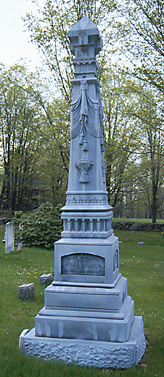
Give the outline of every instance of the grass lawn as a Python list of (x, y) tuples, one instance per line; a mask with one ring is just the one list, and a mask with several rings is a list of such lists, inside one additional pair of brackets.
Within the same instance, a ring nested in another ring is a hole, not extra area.
[[(79, 367), (75, 365), (66, 365), (52, 361), (45, 361), (25, 356), (19, 352), (18, 344), (19, 336), (23, 329), (28, 328), (30, 329), (34, 327), (34, 317), (44, 305), (44, 287), (39, 285), (39, 276), (44, 273), (50, 273), (53, 269), (53, 250), (30, 248), (23, 247), (19, 253), (15, 252), (11, 254), (5, 255), (2, 241), (4, 233), (4, 228), (0, 228), (0, 295), (1, 299), (0, 310), (0, 377), (7, 377), (85, 377), (103, 377), (107, 376), (118, 377), (131, 377), (135, 376), (140, 377), (164, 377), (164, 277), (164, 240), (160, 233), (117, 231), (115, 233), (123, 243), (120, 243), (120, 271), (122, 275), (128, 278), (128, 294), (134, 299), (135, 307), (135, 315), (142, 315), (144, 323), (145, 332), (148, 342), (146, 354), (138, 366), (127, 370), (101, 370), (93, 368), (89, 368)], [(24, 283), (35, 283), (35, 300), (23, 302), (18, 299), (18, 286)], [(136, 244), (141, 241), (145, 243), (141, 246)]]
[[(143, 223), (152, 223), (152, 219), (145, 219), (129, 218), (113, 218), (112, 221), (115, 222), (128, 222)], [(163, 224), (164, 223), (164, 219), (158, 219), (155, 221), (159, 224)]]

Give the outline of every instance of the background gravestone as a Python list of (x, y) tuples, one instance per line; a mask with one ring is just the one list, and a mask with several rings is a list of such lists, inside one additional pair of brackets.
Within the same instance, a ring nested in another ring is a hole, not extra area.
[(8, 222), (7, 224), (6, 222), (5, 233), (5, 253), (9, 253), (14, 252), (14, 223), (12, 222)]
[(18, 297), (21, 301), (22, 300), (34, 299), (34, 283), (30, 283), (28, 284), (24, 284), (18, 287)]
[(39, 285), (46, 285), (47, 286), (52, 282), (53, 278), (52, 274), (43, 274), (42, 276), (41, 274), (39, 281)]

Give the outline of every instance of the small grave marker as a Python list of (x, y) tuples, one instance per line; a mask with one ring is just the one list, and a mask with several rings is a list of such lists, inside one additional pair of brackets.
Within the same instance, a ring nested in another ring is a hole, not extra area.
[(53, 279), (52, 274), (43, 274), (42, 276), (41, 274), (39, 281), (39, 285), (43, 285), (43, 284), (47, 286), (50, 284), (51, 284), (51, 283)]
[(31, 284), (24, 284), (18, 287), (18, 298), (21, 300), (34, 299), (34, 283), (29, 283)]
[(5, 235), (5, 253), (9, 253), (14, 252), (14, 223), (12, 222), (8, 222), (7, 224), (6, 222)]

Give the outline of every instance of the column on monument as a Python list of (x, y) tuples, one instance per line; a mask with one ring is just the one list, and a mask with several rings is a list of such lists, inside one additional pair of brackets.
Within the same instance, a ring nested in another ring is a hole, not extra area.
[[(62, 233), (62, 237), (81, 237), (106, 238), (113, 233), (111, 226), (112, 208), (109, 206), (106, 188), (103, 137), (103, 111), (101, 99), (100, 88), (97, 76), (97, 72), (98, 64), (96, 60), (96, 55), (101, 50), (102, 44), (98, 29), (91, 21), (84, 17), (80, 24), (80, 28), (73, 27), (69, 32), (69, 36), (71, 44), (71, 50), (74, 56), (75, 78), (71, 80), (72, 86), (71, 121), (71, 129), (70, 136), (71, 140), (70, 147), (70, 159), (67, 198), (65, 207), (63, 208), (62, 217), (63, 221), (68, 218), (72, 225), (69, 230), (64, 229)], [(104, 227), (105, 222), (109, 222), (109, 227)], [(79, 225), (81, 226), (73, 226), (74, 222)]]

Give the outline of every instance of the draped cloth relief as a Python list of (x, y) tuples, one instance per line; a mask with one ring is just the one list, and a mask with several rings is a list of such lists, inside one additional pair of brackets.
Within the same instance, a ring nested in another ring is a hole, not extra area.
[[(96, 89), (98, 100), (94, 101), (88, 93), (88, 86), (87, 81), (81, 81), (80, 90), (80, 95), (75, 101), (71, 103), (71, 132), (70, 137), (72, 139), (80, 135), (80, 139), (79, 144), (83, 146), (83, 151), (88, 151), (87, 132), (94, 137), (99, 138), (101, 143), (102, 151), (104, 151), (103, 140), (103, 133), (102, 129), (103, 119), (103, 110), (101, 101), (98, 99), (101, 99), (100, 90), (98, 85)], [(99, 116), (99, 124), (97, 124), (97, 113)]]

